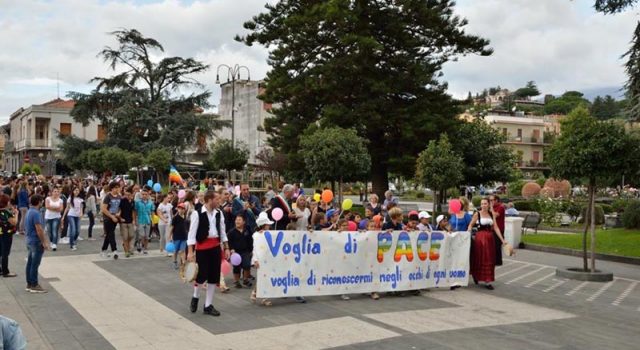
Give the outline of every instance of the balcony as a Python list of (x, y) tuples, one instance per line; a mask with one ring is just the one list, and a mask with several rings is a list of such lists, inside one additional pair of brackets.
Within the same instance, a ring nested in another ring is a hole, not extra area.
[(546, 163), (532, 160), (528, 160), (530, 161), (517, 161), (515, 165), (515, 167), (523, 169), (549, 169), (549, 167)]
[(15, 146), (15, 150), (18, 151), (29, 149), (53, 149), (53, 143), (51, 139), (23, 139), (16, 142)]
[(541, 145), (545, 145), (547, 144), (543, 142), (541, 138), (531, 137), (508, 137), (505, 143), (510, 144), (528, 144)]

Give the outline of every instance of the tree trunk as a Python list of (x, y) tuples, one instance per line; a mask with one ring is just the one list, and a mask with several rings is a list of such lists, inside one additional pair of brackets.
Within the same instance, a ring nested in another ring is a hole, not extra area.
[[(585, 213), (585, 217), (583, 218), (584, 222), (584, 228), (582, 240), (583, 260), (583, 269), (585, 272), (588, 271), (588, 266), (587, 243), (587, 235), (589, 227), (591, 215), (591, 207), (589, 204)], [(589, 189), (589, 203), (591, 203), (591, 192)]]
[(339, 193), (338, 200), (338, 205), (341, 209), (341, 205), (343, 201), (342, 182), (343, 184), (342, 176), (339, 181), (338, 187), (339, 185), (338, 192)]
[(371, 172), (372, 192), (378, 195), (381, 200), (384, 200), (384, 194), (388, 189), (389, 178), (388, 177), (388, 166), (386, 158), (387, 156), (386, 152), (383, 149), (381, 153), (379, 149), (372, 149), (371, 156)]
[(436, 217), (436, 208), (437, 194), (437, 190), (434, 189), (433, 191), (433, 195), (432, 200), (433, 204), (432, 213), (433, 211), (432, 218), (433, 226), (437, 228)]
[(596, 270), (595, 265), (595, 252), (596, 246), (595, 223), (595, 198), (596, 186), (595, 179), (592, 178), (590, 181), (591, 195), (590, 205), (591, 211), (590, 219), (591, 223), (591, 272), (595, 273)]

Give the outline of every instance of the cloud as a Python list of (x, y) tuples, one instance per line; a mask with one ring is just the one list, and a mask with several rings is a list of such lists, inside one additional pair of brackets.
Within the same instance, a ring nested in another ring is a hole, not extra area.
[[(213, 94), (211, 104), (219, 104), (219, 88), (215, 83), (215, 69), (220, 64), (240, 64), (248, 66), (254, 79), (263, 78), (268, 70), (266, 49), (259, 46), (248, 47), (233, 40), (234, 35), (245, 33), (241, 24), (264, 10), (264, 0), (213, 0), (209, 1), (147, 0), (141, 1), (69, 0), (42, 1), (4, 0), (0, 13), (0, 99), (0, 120), (6, 120), (11, 113), (21, 107), (44, 102), (56, 97), (56, 75), (60, 78), (62, 94), (69, 90), (88, 92), (93, 87), (87, 83), (92, 77), (110, 74), (108, 68), (96, 55), (103, 47), (117, 44), (107, 33), (122, 28), (135, 28), (163, 43), (166, 55), (196, 58), (212, 66), (210, 72), (197, 77)], [(589, 6), (592, 1), (540, 0), (461, 0), (455, 11), (470, 21), (466, 31), (490, 39), (495, 52), (491, 57), (468, 56), (446, 65), (444, 71), (451, 93), (459, 97), (466, 96), (467, 91), (479, 91), (488, 86), (499, 85), (510, 88), (516, 88), (533, 79), (544, 93), (561, 93), (566, 90), (621, 86), (625, 79), (619, 57), (627, 48), (638, 16), (633, 10), (614, 16), (597, 15)]]

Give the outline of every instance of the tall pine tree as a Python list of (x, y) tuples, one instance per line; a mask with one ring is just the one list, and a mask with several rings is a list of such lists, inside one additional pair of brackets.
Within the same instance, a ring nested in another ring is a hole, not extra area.
[(489, 55), (488, 41), (464, 32), (467, 21), (453, 14), (454, 2), (442, 0), (390, 0), (386, 1), (348, 0), (315, 1), (305, 0), (284, 0), (274, 4), (265, 5), (267, 11), (256, 16), (243, 26), (251, 32), (237, 39), (249, 45), (257, 43), (269, 48), (269, 62), (272, 67), (266, 78), (266, 88), (262, 99), (277, 104), (273, 118), (265, 120), (265, 129), (270, 133), (270, 144), (288, 155), (290, 169), (299, 170), (297, 177), (305, 177), (303, 161), (298, 153), (300, 136), (309, 123), (318, 123), (321, 127), (336, 126), (355, 129), (360, 136), (368, 140), (368, 150), (371, 156), (371, 173), (374, 191), (379, 194), (388, 188), (388, 171), (413, 177), (416, 156), (430, 140), (437, 138), (440, 133), (455, 128), (456, 106), (446, 92), (446, 83), (439, 81), (443, 64), (460, 55), (471, 54)]

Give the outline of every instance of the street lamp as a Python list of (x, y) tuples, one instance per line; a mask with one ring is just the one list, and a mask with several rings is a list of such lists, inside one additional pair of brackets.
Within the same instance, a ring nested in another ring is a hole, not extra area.
[(247, 81), (250, 81), (250, 72), (248, 67), (236, 64), (232, 67), (228, 65), (224, 64), (220, 64), (217, 68), (216, 77), (216, 84), (220, 84), (219, 74), (222, 67), (227, 70), (227, 84), (230, 80), (232, 83), (232, 104), (231, 108), (232, 130), (232, 137), (231, 135), (232, 144), (235, 148), (235, 81), (240, 79), (240, 73), (243, 68), (247, 74)]

